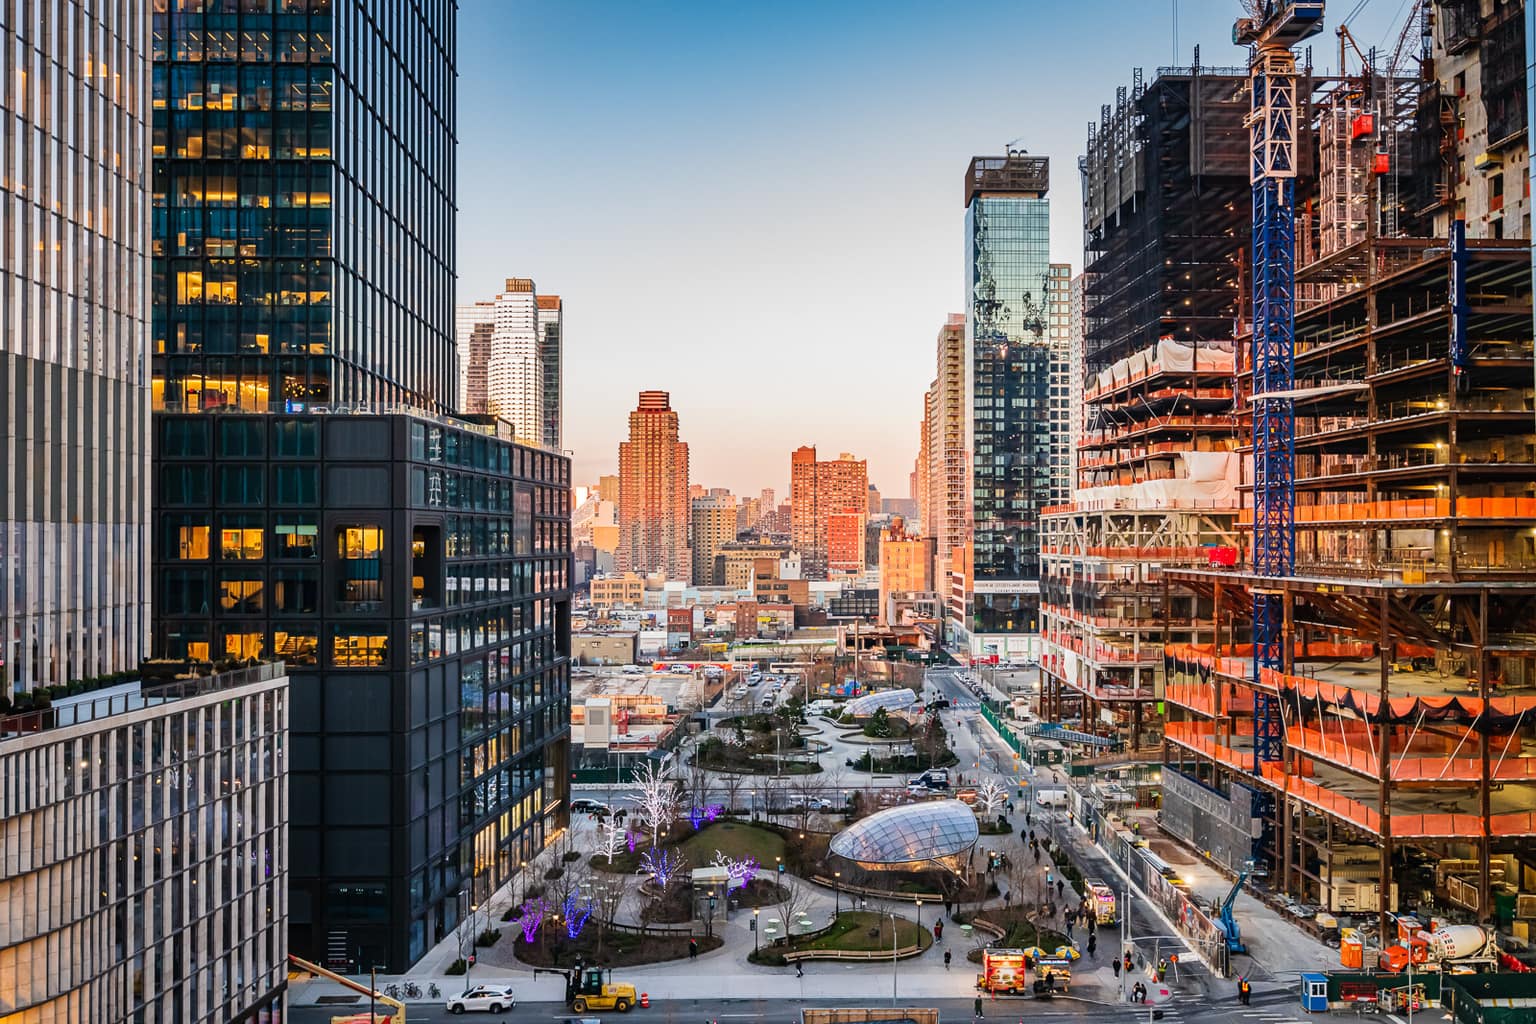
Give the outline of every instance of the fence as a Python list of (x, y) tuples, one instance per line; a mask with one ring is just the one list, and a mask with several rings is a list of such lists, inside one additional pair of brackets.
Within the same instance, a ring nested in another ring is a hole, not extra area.
[(845, 883), (820, 875), (815, 875), (810, 878), (813, 883), (845, 893), (895, 901), (915, 902), (919, 900), (942, 905), (946, 898), (943, 894), (935, 893), (893, 891)]
[(922, 952), (921, 945), (914, 945), (891, 951), (834, 950), (808, 950), (790, 951), (783, 954), (783, 960), (790, 962), (805, 960), (830, 960), (877, 961), (909, 958)]

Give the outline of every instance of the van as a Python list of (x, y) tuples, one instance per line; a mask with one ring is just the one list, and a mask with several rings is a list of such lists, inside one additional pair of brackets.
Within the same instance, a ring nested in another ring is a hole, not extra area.
[(621, 670), (622, 674), (631, 675), (644, 674), (645, 670), (643, 666), (631, 664), (629, 665), (624, 665)]
[(947, 768), (931, 768), (908, 780), (910, 785), (921, 785), (931, 788), (949, 788), (949, 772)]
[(1036, 791), (1035, 801), (1038, 806), (1044, 808), (1065, 808), (1068, 803), (1068, 793), (1063, 789)]
[(808, 713), (818, 715), (831, 713), (837, 707), (837, 702), (832, 700), (823, 698), (811, 702), (806, 709)]

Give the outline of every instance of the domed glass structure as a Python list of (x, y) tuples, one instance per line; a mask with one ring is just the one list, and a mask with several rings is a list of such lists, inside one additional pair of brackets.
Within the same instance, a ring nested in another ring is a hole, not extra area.
[(939, 862), (954, 871), (975, 846), (979, 835), (977, 819), (971, 809), (959, 800), (950, 800), (928, 801), (887, 809), (860, 820), (831, 838), (830, 852), (868, 869), (915, 869), (929, 862)]
[(849, 701), (845, 706), (845, 713), (857, 718), (872, 716), (876, 710), (883, 707), (889, 712), (905, 709), (917, 703), (916, 694), (909, 687), (875, 692)]

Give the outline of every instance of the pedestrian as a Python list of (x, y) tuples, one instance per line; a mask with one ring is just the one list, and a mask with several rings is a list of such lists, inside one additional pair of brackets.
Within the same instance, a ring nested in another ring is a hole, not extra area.
[(952, 955), (952, 952), (946, 949), (943, 956), (944, 965), (947, 972), (950, 968)]
[(1096, 957), (1096, 936), (1090, 931), (1087, 944), (1087, 951), (1091, 959)]
[(983, 1006), (981, 997), (977, 996), (974, 1001), (973, 1014), (973, 1018), (977, 1020), (984, 1019)]
[(1064, 879), (1057, 879), (1056, 883), (1058, 894), (1058, 898), (1064, 895)]
[(803, 964), (797, 960), (795, 964), (797, 977), (803, 977)]
[(1156, 970), (1156, 978), (1160, 983), (1164, 981), (1169, 962), (1164, 958), (1160, 958)]
[(1071, 941), (1073, 930), (1072, 920), (1069, 914), (1065, 920), (1064, 925), (1066, 937)]
[(1037, 845), (1033, 850), (1034, 858), (1037, 864), (1041, 861), (1041, 852)]
[(1112, 962), (1111, 966), (1114, 977), (1118, 980), (1121, 971), (1120, 960), (1117, 956)]
[(1005, 897), (1005, 908), (1011, 907), (1011, 898), (1012, 894), (1010, 889), (1010, 891), (1004, 893)]
[(1246, 976), (1242, 976), (1239, 981), (1238, 988), (1238, 992), (1240, 1004), (1246, 1006), (1250, 1004), (1251, 992), (1251, 986)]
[[(1026, 810), (1026, 825), (1032, 827), (1032, 812)], [(1033, 833), (1031, 830), (1031, 837), (1033, 840)]]
[(689, 938), (689, 959), (696, 959), (698, 954), (698, 944), (696, 938)]

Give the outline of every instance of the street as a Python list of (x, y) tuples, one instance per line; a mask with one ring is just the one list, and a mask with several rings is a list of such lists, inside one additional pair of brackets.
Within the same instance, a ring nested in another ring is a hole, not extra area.
[[(802, 1005), (794, 995), (795, 979), (786, 976), (783, 1000), (654, 1001), (650, 1009), (631, 1012), (637, 1024), (652, 1022), (707, 1024), (714, 1021), (771, 1022), (775, 1024), (799, 1024)], [(1097, 1004), (1066, 996), (1047, 1001), (1024, 998), (987, 999), (982, 1002), (986, 1019), (996, 1022), (1027, 1020), (1072, 1020), (1129, 1024), (1148, 1020), (1148, 1007)], [(1293, 998), (1240, 1008), (1233, 1000), (1221, 1006), (1176, 1002), (1163, 1007), (1163, 1024), (1307, 1024), (1307, 1017)], [(528, 1003), (494, 1017), (488, 1014), (455, 1016), (439, 1006), (412, 1003), (408, 1009), (409, 1022), (484, 1020), (500, 1024), (535, 1024), (582, 1019), (558, 1003)], [(938, 1008), (942, 1021), (963, 1021), (972, 1018), (974, 1005), (971, 999), (907, 1000), (900, 1005)], [(290, 1020), (297, 1024), (326, 1024), (332, 1015), (360, 1012), (354, 1003), (346, 1006), (302, 1007), (289, 1010)], [(887, 1005), (878, 1001), (843, 1000), (803, 1004), (825, 1007)], [(593, 1015), (611, 1024), (624, 1017), (615, 1013)]]

